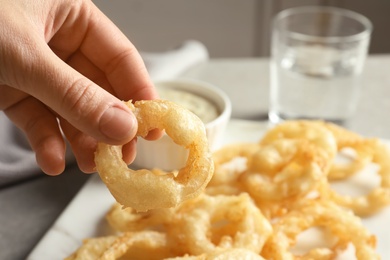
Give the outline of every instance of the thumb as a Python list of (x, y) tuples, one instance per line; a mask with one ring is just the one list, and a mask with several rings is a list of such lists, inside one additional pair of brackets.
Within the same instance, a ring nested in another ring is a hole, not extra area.
[(82, 132), (100, 141), (112, 144), (123, 144), (128, 142), (135, 137), (137, 129), (137, 122), (135, 116), (127, 106), (117, 98), (72, 68), (52, 53), (48, 53), (35, 58), (35, 63), (24, 77), (23, 83), (20, 87), (24, 91), (35, 97), (45, 104), (76, 128)]

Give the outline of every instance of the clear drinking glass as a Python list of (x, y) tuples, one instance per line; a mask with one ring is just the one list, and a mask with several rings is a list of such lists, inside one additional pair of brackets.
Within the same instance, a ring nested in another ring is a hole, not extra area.
[(361, 77), (364, 64), (367, 55), (372, 29), (372, 24), (365, 16), (349, 10), (332, 7), (311, 6), (287, 9), (276, 15), (273, 22), (271, 52), (271, 82), (269, 119), (271, 123), (278, 123), (283, 120), (292, 119), (320, 119), (342, 124), (353, 115), (358, 102), (361, 85)]

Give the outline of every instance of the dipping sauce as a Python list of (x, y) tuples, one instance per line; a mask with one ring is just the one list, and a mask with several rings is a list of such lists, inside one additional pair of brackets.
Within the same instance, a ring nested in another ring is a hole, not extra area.
[(197, 95), (189, 92), (176, 89), (166, 88), (157, 87), (158, 95), (159, 93), (160, 98), (174, 102), (186, 108), (192, 112), (200, 118), (204, 123), (208, 123), (218, 117), (219, 113), (217, 107), (208, 100), (207, 99)]

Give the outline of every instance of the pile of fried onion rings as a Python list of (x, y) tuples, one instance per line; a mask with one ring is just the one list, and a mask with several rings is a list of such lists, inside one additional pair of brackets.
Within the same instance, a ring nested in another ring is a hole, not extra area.
[[(184, 201), (176, 207), (153, 209), (142, 213), (131, 207), (124, 208), (118, 203), (114, 204), (106, 216), (107, 221), (114, 231), (112, 235), (86, 239), (81, 247), (67, 259), (182, 259), (186, 260), (215, 259), (261, 259), (274, 260), (297, 259), (334, 259), (345, 249), (352, 246), (355, 258), (359, 260), (380, 259), (376, 251), (376, 237), (363, 226), (361, 218), (375, 214), (390, 203), (390, 153), (386, 145), (377, 139), (364, 137), (333, 124), (320, 121), (287, 121), (272, 128), (256, 143), (237, 143), (228, 145), (213, 153), (215, 168), (214, 174), (204, 191), (195, 197)], [(379, 175), (381, 180), (378, 186), (366, 194), (356, 197), (339, 194), (330, 186), (333, 181), (343, 180), (355, 175), (370, 163), (377, 164), (378, 171), (373, 173)], [(302, 252), (296, 252), (292, 250), (298, 242), (298, 235), (311, 228), (326, 229), (333, 242), (327, 246), (318, 246)], [(344, 148), (352, 148), (355, 152), (348, 164), (338, 165), (335, 159)]]

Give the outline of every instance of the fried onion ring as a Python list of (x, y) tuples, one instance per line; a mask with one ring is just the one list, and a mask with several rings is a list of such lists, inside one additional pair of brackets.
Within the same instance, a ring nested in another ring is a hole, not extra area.
[(367, 195), (355, 196), (342, 195), (331, 189), (328, 184), (328, 190), (324, 192), (334, 201), (341, 206), (348, 208), (354, 211), (354, 213), (360, 216), (366, 216), (374, 214), (384, 207), (390, 204), (390, 151), (388, 147), (378, 139), (365, 139), (364, 142), (366, 147), (371, 149), (372, 162), (378, 165), (379, 167), (378, 173), (381, 178), (380, 185), (372, 190)]
[(269, 144), (276, 140), (283, 139), (304, 140), (308, 141), (317, 147), (322, 162), (318, 162), (323, 171), (328, 171), (337, 152), (337, 144), (334, 136), (331, 131), (322, 126), (316, 121), (297, 120), (295, 121), (286, 121), (280, 124), (269, 130), (261, 140), (260, 143), (261, 145)]
[(313, 121), (313, 124), (317, 124), (329, 130), (334, 136), (336, 141), (339, 154), (344, 155), (343, 150), (350, 148), (353, 149), (356, 154), (357, 155), (353, 157), (347, 156), (351, 161), (347, 164), (333, 164), (328, 174), (328, 180), (339, 180), (353, 175), (364, 168), (368, 164), (371, 159), (371, 157), (365, 144), (365, 138), (358, 134), (347, 129), (337, 125), (333, 123), (322, 121)]
[(172, 257), (172, 255), (169, 242), (166, 234), (153, 231), (141, 231), (137, 232), (128, 232), (117, 235), (108, 236), (86, 239), (81, 247), (65, 260), (92, 260), (96, 259), (103, 260), (130, 259), (144, 259), (157, 260)]
[[(375, 252), (376, 242), (376, 238), (365, 229), (360, 219), (351, 213), (342, 209), (332, 202), (319, 200), (321, 201), (313, 201), (310, 203), (304, 204), (283, 216), (273, 225), (274, 231), (273, 235), (267, 242), (261, 254), (267, 259), (281, 260), (290, 259), (329, 259), (330, 254), (330, 250), (333, 251), (332, 256), (337, 255), (337, 250), (343, 250), (345, 247), (345, 241), (351, 242), (355, 248), (355, 253), (357, 260), (376, 259), (380, 259), (379, 255)], [(296, 243), (296, 237), (302, 232), (311, 227), (317, 226), (322, 226), (329, 229), (333, 235), (337, 236), (340, 239), (332, 249), (324, 248), (316, 248), (310, 251), (305, 256), (295, 256), (288, 249)], [(311, 257), (316, 256), (316, 258)]]
[(175, 143), (184, 147), (189, 150), (189, 155), (185, 166), (179, 170), (177, 177), (172, 172), (164, 175), (156, 174), (151, 171), (144, 169), (136, 171), (129, 169), (127, 165), (122, 158), (122, 146), (114, 146), (102, 143), (99, 143), (95, 155), (96, 168), (101, 178), (108, 188), (113, 196), (118, 202), (126, 207), (130, 207), (138, 211), (145, 211), (151, 209), (173, 207), (188, 199), (196, 197), (202, 192), (212, 176), (214, 166), (208, 146), (204, 124), (198, 117), (186, 109), (172, 102), (164, 100), (144, 100), (133, 103), (129, 102), (126, 103), (136, 116), (138, 123), (138, 127), (137, 136), (144, 137), (152, 130), (157, 128), (166, 131), (167, 135), (171, 137)]
[[(347, 140), (338, 142), (338, 149), (340, 157), (344, 158), (349, 159), (349, 163), (339, 163), (335, 162), (331, 167), (328, 174), (328, 178), (330, 181), (335, 180), (339, 180), (347, 178), (357, 173), (365, 168), (372, 160), (372, 155), (371, 150), (367, 143), (365, 139), (359, 139), (355, 140)], [(351, 149), (356, 153), (353, 156), (349, 155), (345, 152), (344, 153), (345, 149)]]
[(247, 190), (257, 203), (264, 201), (279, 201), (287, 199), (303, 197), (303, 196), (317, 188), (317, 186), (326, 180), (326, 172), (322, 171), (323, 160), (318, 156), (316, 147), (306, 140), (284, 139), (280, 139), (263, 146), (251, 157), (248, 163), (248, 170), (243, 175), (242, 180)]
[(114, 203), (114, 204), (106, 215), (106, 219), (110, 226), (117, 231), (121, 232), (125, 232), (147, 230), (163, 230), (166, 224), (169, 223), (172, 217), (175, 212), (174, 208), (169, 208), (153, 209), (146, 212), (138, 212), (130, 207), (124, 208), (118, 203)]
[(194, 200), (188, 201), (180, 205), (172, 222), (173, 224), (168, 231), (171, 237), (176, 238), (178, 250), (183, 250), (191, 255), (209, 254), (219, 249), (236, 248), (244, 248), (252, 251), (259, 254), (265, 242), (271, 234), (272, 230), (271, 225), (256, 206), (247, 193), (244, 193), (237, 196), (228, 196), (222, 195), (214, 196), (210, 196), (203, 194)]
[(241, 175), (247, 168), (247, 162), (254, 152), (255, 152), (261, 147), (255, 143), (233, 143), (226, 146), (218, 150), (213, 153), (213, 159), (215, 166), (215, 170), (212, 178), (206, 188), (206, 193), (210, 195), (237, 195), (244, 191), (242, 183), (239, 179)]
[(264, 258), (258, 254), (254, 253), (254, 252), (247, 249), (241, 248), (231, 248), (227, 249), (218, 249), (213, 252), (207, 254), (203, 254), (195, 256), (188, 256), (176, 257), (164, 259), (165, 260), (232, 260), (230, 259), (239, 260), (264, 260)]

